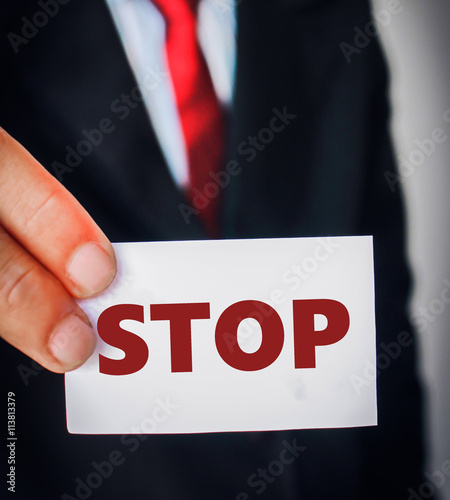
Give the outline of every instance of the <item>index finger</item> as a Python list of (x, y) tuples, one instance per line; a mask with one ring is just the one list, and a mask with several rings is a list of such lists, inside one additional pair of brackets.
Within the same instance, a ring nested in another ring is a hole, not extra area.
[(116, 268), (114, 252), (108, 239), (78, 201), (15, 140), (0, 127), (0, 223), (21, 245), (50, 271), (66, 288), (75, 297), (82, 298), (101, 292), (114, 278)]

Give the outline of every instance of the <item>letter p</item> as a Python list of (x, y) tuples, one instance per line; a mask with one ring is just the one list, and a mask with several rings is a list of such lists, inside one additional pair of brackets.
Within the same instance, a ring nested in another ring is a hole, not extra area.
[[(324, 346), (333, 344), (339, 341), (345, 336), (349, 329), (350, 321), (348, 310), (343, 304), (337, 301), (328, 299), (313, 299), (309, 300), (293, 300), (294, 338), (294, 346), (295, 368), (316, 368), (315, 350), (316, 346)], [(327, 318), (328, 323), (325, 329), (317, 331), (315, 329), (315, 316), (320, 314)]]

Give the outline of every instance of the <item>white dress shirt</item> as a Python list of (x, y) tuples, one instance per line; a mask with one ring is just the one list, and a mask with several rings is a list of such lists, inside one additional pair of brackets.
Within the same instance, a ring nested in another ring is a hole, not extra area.
[[(186, 187), (188, 180), (188, 164), (186, 148), (176, 105), (175, 95), (169, 73), (165, 52), (165, 19), (150, 0), (106, 0), (126, 52), (129, 63), (142, 92), (146, 108), (173, 178), (180, 188)], [(208, 65), (218, 98), (224, 105), (229, 104), (232, 98), (235, 66), (235, 21), (234, 0), (202, 0), (199, 5), (198, 26), (198, 39)]]

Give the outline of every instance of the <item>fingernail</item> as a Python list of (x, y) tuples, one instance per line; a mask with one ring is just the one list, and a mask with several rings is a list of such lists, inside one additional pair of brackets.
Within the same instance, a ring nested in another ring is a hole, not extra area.
[(88, 243), (79, 247), (73, 255), (66, 269), (67, 277), (86, 295), (91, 295), (102, 291), (113, 280), (115, 273), (115, 262), (104, 249), (95, 243)]
[(76, 368), (82, 364), (90, 357), (94, 350), (96, 345), (96, 337), (92, 327), (75, 314), (71, 314), (63, 319), (55, 329), (50, 338), (49, 345), (49, 349), (52, 354), (64, 367), (68, 371)]

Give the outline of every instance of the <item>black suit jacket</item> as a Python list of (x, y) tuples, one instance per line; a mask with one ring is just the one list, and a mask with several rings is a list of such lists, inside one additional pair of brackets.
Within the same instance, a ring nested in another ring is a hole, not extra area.
[[(402, 331), (410, 331), (405, 312), (409, 281), (404, 254), (402, 205), (399, 192), (390, 190), (383, 173), (395, 170), (387, 129), (386, 70), (375, 37), (347, 62), (341, 50), (341, 42), (354, 44), (355, 26), (364, 29), (369, 20), (369, 6), (362, 0), (243, 0), (238, 3), (237, 71), (234, 103), (228, 111), (229, 128), (226, 162), (235, 160), (242, 169), (222, 192), (222, 238), (374, 234), (376, 274), (377, 344), (393, 342)], [(92, 462), (103, 462), (113, 450), (119, 450), (125, 460), (98, 488), (92, 488), (92, 498), (231, 499), (249, 497), (327, 499), (408, 498), (407, 490), (420, 484), (422, 455), (420, 393), (415, 373), (415, 345), (408, 347), (379, 374), (379, 424), (378, 428), (187, 436), (143, 436), (143, 441), (123, 442), (119, 436), (73, 436), (66, 433), (62, 377), (44, 371), (4, 343), (3, 377), (18, 395), (18, 426), (21, 442), (17, 498), (47, 499), (76, 497), (76, 486), (94, 470)], [(124, 108), (123, 99), (137, 87), (107, 9), (102, 0), (66, 0), (63, 4), (18, 0), (3, 2), (0, 8), (2, 65), (0, 123), (32, 152), (80, 200), (112, 241), (196, 239), (207, 237), (195, 217), (187, 225), (178, 207), (186, 200), (173, 183), (143, 104), (135, 100)], [(103, 119), (112, 128), (82, 161), (74, 160), (72, 172), (60, 170), (67, 157)], [(259, 472), (279, 457), (285, 441), (307, 447), (292, 464), (279, 476), (262, 480)], [(283, 131), (271, 134), (261, 131), (269, 126), (275, 110), (293, 115)], [(51, 4), (55, 15), (36, 16)], [(27, 22), (43, 25), (35, 31)]]

